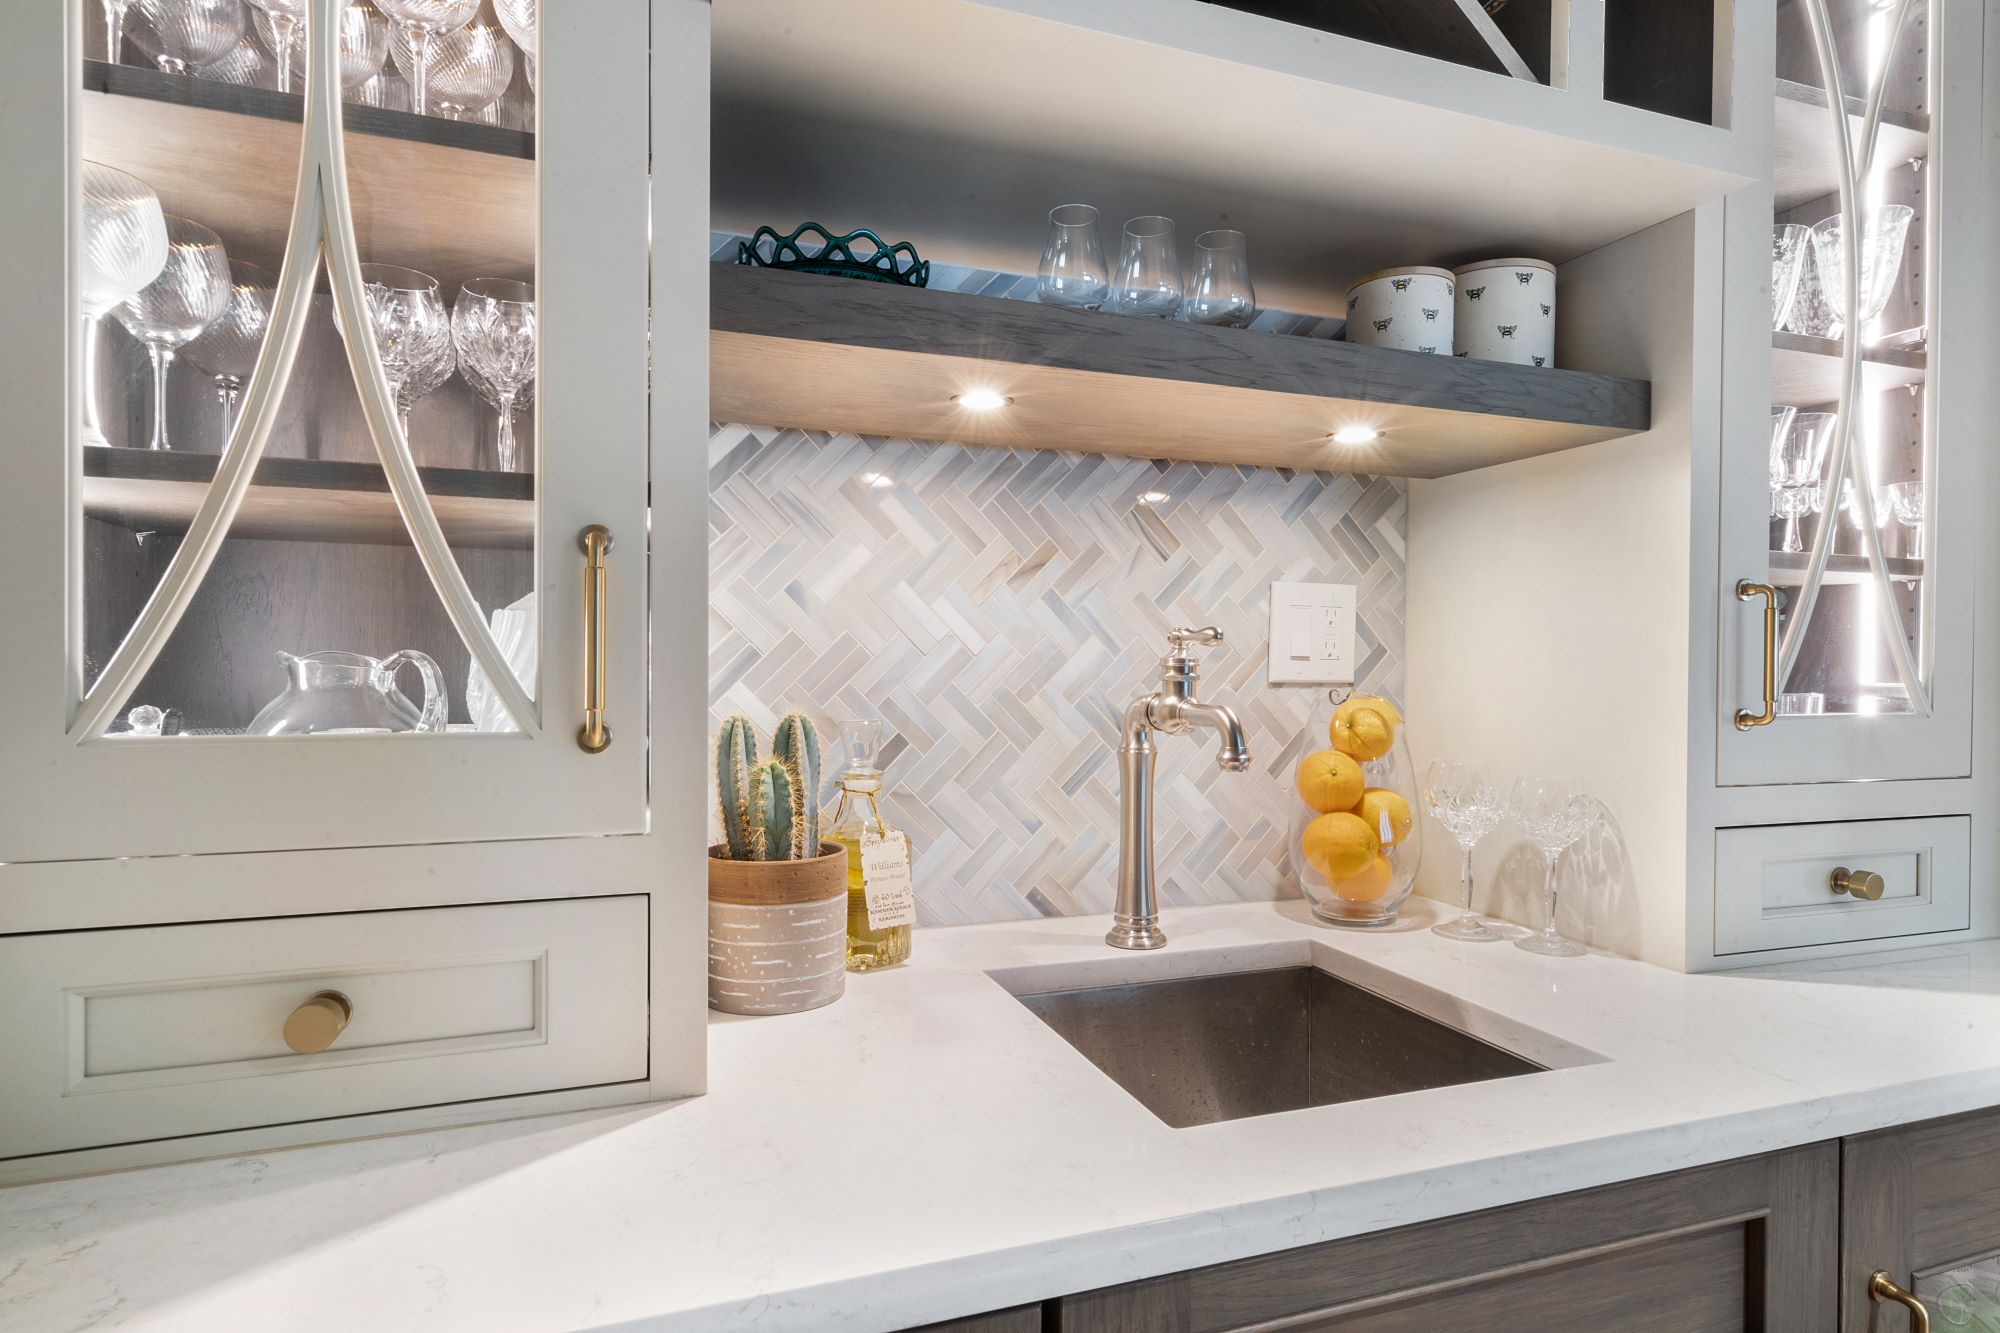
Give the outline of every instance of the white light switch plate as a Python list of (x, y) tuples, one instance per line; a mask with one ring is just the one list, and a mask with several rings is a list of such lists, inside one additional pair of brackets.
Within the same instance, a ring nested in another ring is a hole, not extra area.
[(1354, 680), (1356, 588), (1350, 584), (1274, 583), (1270, 585), (1270, 643), (1268, 677), (1270, 684), (1348, 684)]

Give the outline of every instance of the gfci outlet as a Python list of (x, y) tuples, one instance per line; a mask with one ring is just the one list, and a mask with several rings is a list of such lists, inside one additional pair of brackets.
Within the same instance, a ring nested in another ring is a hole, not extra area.
[(1343, 584), (1275, 583), (1270, 585), (1270, 648), (1268, 678), (1271, 684), (1349, 684), (1354, 680), (1356, 586)]

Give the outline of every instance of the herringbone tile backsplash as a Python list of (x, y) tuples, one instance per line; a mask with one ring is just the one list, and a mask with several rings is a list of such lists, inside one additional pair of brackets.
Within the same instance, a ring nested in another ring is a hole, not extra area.
[[(1286, 856), (1291, 772), (1303, 750), (1309, 691), (1267, 686), (1268, 583), (1282, 580), (1356, 583), (1360, 687), (1402, 696), (1405, 489), (1393, 479), (954, 445), (722, 424), (710, 439), (710, 706), (715, 720), (740, 711), (766, 733), (782, 713), (800, 707), (830, 731), (837, 717), (882, 717), (890, 801), (914, 841), (920, 922), (957, 924), (1038, 915), (1109, 912), (1113, 892), (1119, 797), (1115, 748), (1125, 704), (1153, 687), (1170, 626), (1218, 624), (1227, 640), (1204, 655), (1201, 695), (1237, 708), (1255, 761), (1249, 774), (1220, 773), (1210, 737), (1168, 737), (1160, 747), (1155, 856), (1167, 905), (1295, 896)], [(935, 265), (932, 284), (1019, 294), (1022, 280)]]

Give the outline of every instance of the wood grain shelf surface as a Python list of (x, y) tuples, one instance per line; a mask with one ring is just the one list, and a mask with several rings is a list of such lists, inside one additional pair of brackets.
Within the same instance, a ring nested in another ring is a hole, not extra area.
[[(1777, 82), (1774, 124), (1774, 179), (1775, 209), (1781, 213), (1811, 201), (1836, 195), (1839, 183), (1838, 157), (1828, 111), (1828, 95), (1824, 89), (1780, 78)], [(1930, 117), (1884, 108), (1875, 160), (1879, 168), (1930, 155)], [(1851, 128), (1858, 139), (1866, 109), (1858, 98), (1847, 97)]]
[[(1650, 427), (1650, 385), (1644, 381), (1372, 348), (1340, 342), (1062, 310), (1033, 303), (715, 264), (711, 272), (711, 413), (720, 420), (978, 444), (1415, 477), (1438, 477), (1641, 432)], [(959, 407), (954, 396), (977, 387), (1009, 397), (1006, 407), (981, 414)], [(1382, 433), (1373, 445), (1334, 445), (1328, 436), (1344, 426), (1368, 426)]]
[[(268, 457), (260, 463), (229, 535), (241, 538), (403, 545), (409, 540), (381, 467), (371, 464)], [(81, 488), (85, 514), (135, 530), (185, 531), (204, 496), (220, 459), (217, 455), (116, 448), (85, 448)], [(419, 473), (446, 535), (456, 547), (527, 549), (533, 542), (535, 485), (533, 475), (452, 468), (419, 468)]]
[[(1772, 402), (1807, 408), (1834, 403), (1839, 395), (1841, 344), (1838, 340), (1784, 332), (1772, 334)], [(1876, 347), (1863, 349), (1862, 381), (1865, 392), (1923, 383), (1926, 373), (1926, 352), (1913, 348)]]

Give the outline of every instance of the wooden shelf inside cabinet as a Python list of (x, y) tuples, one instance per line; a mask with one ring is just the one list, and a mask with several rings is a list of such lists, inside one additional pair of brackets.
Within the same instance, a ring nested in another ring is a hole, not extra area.
[[(1772, 402), (1802, 407), (1813, 407), (1837, 401), (1840, 389), (1841, 343), (1837, 340), (1784, 332), (1772, 334)], [(1862, 381), (1865, 392), (1921, 383), (1926, 375), (1926, 352), (1915, 349), (1880, 347), (1862, 349)]]
[[(711, 412), (717, 419), (918, 439), (1373, 474), (1438, 477), (1644, 431), (1650, 425), (1650, 386), (1646, 381), (1363, 347), (1348, 343), (1064, 310), (1026, 302), (716, 264), (711, 273)], [(994, 390), (1012, 401), (984, 414), (960, 408), (954, 396), (973, 388)], [(1372, 445), (1334, 445), (1328, 435), (1343, 426), (1368, 426), (1382, 433)]]
[[(1870, 581), (1872, 577), (1865, 555), (1830, 555), (1823, 582), (1827, 585), (1856, 584)], [(1785, 587), (1802, 586), (1810, 556), (1808, 552), (1788, 553), (1774, 551), (1769, 554), (1772, 583)], [(1912, 558), (1885, 558), (1885, 566), (1891, 579), (1900, 582), (1914, 582), (1924, 578), (1924, 561)]]
[[(275, 268), (280, 263), (297, 181), (303, 97), (86, 60), (83, 79), (82, 156), (133, 173), (154, 187), (167, 211), (194, 218), (220, 233), (233, 256)], [(467, 276), (502, 276), (533, 280), (538, 208), (533, 134), (350, 104), (344, 110), (352, 205), (363, 258), (413, 264), (438, 278), (448, 294)]]
[[(1774, 205), (1779, 214), (1813, 200), (1837, 195), (1839, 184), (1838, 155), (1828, 116), (1828, 94), (1821, 88), (1782, 79), (1777, 81), (1774, 126)], [(1929, 116), (1884, 109), (1875, 159), (1878, 168), (1929, 157)], [(1852, 128), (1858, 139), (1867, 108), (1857, 97), (1846, 98)]]
[[(409, 540), (382, 468), (373, 464), (268, 457), (260, 462), (229, 535), (242, 538), (405, 545)], [(83, 450), (82, 498), (86, 515), (132, 529), (176, 532), (187, 529), (220, 462), (217, 455), (102, 447)], [(445, 534), (456, 548), (529, 548), (533, 542), (535, 481), (533, 475), (450, 468), (418, 469)]]

